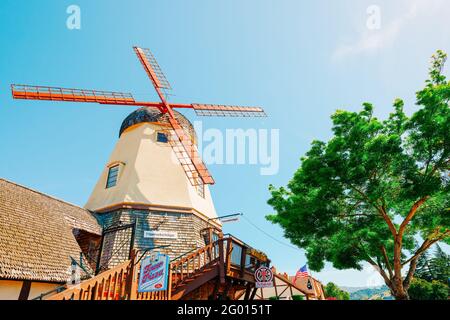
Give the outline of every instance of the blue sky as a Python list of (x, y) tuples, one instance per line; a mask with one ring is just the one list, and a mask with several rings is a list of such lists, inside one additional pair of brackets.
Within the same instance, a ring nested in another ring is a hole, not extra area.
[[(241, 211), (255, 224), (281, 241), (287, 243), (280, 228), (267, 222), (263, 217), (272, 212), (266, 202), (269, 197), (267, 185), (285, 185), (299, 165), (299, 158), (308, 150), (311, 139), (326, 139), (330, 137), (330, 114), (339, 108), (358, 110), (362, 102), (374, 102), (377, 116), (384, 117), (390, 112), (392, 102), (397, 96), (405, 99), (407, 112), (415, 111), (414, 93), (423, 86), (431, 54), (438, 48), (450, 52), (449, 7), (445, 0), (384, 0), (300, 1), (296, 0), (158, 1), (39, 1), (1, 0), (0, 5), (0, 176), (79, 205), (84, 205), (117, 140), (120, 123), (133, 109), (121, 107), (66, 103), (36, 102), (12, 100), (9, 85), (17, 83), (111, 90), (137, 93), (136, 97), (155, 100), (154, 91), (132, 50), (133, 45), (151, 48), (174, 88), (173, 102), (201, 102), (263, 106), (270, 117), (264, 119), (202, 118), (204, 128), (255, 128), (280, 129), (280, 170), (276, 176), (260, 176), (258, 167), (249, 165), (210, 165), (217, 184), (211, 188), (218, 213), (222, 215)], [(293, 273), (306, 262), (303, 251), (280, 244), (242, 220), (238, 223), (225, 225), (225, 230), (266, 252), (280, 271)], [(337, 271), (328, 266), (320, 273), (313, 273), (323, 280), (349, 286), (364, 286), (378, 281), (372, 272)], [(70, 30), (66, 27), (67, 7), (73, 3), (81, 8), (81, 30)], [(369, 30), (366, 25), (368, 6), (377, 4), (381, 11), (381, 29)], [(191, 120), (200, 120), (191, 112), (185, 112)]]

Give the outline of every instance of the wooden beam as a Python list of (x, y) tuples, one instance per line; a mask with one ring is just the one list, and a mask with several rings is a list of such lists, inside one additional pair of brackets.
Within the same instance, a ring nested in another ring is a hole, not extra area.
[(219, 245), (219, 275), (221, 284), (224, 284), (225, 282), (225, 278), (224, 259), (224, 252), (223, 239), (220, 239), (218, 243)]
[[(137, 295), (138, 283), (139, 279), (135, 279), (137, 275), (136, 270), (137, 267), (136, 262), (137, 250), (135, 249), (131, 249), (130, 254), (130, 263), (127, 276), (126, 283), (125, 294), (127, 299), (130, 300), (135, 300)], [(169, 271), (169, 275), (171, 273), (170, 269)], [(171, 285), (170, 281), (169, 283), (169, 287)]]
[(272, 279), (273, 283), (273, 285), (275, 290), (275, 294), (278, 298), (278, 292), (276, 282), (276, 277), (273, 277), (273, 281)]
[(229, 280), (226, 285), (224, 290), (221, 296), (221, 299), (219, 300), (227, 300), (224, 298), (228, 296), (229, 289), (230, 289), (232, 285), (232, 281), (230, 280)]
[(216, 279), (218, 280), (215, 283), (215, 284), (212, 294), (212, 300), (216, 300), (218, 291), (220, 286), (220, 279)]
[[(254, 300), (254, 298), (256, 294), (258, 288), (255, 287), (253, 290), (253, 292), (251, 294), (249, 299), (252, 300)], [(262, 297), (263, 299), (263, 296)]]
[(280, 294), (280, 296), (290, 287), (292, 286), (286, 285), (284, 289)]
[(226, 256), (226, 265), (225, 274), (227, 274), (229, 272), (231, 263), (231, 259), (232, 249), (233, 251), (232, 243), (231, 239), (227, 239)]
[(247, 247), (243, 246), (241, 252), (241, 263), (240, 267), (241, 277), (245, 276), (244, 275), (245, 269), (246, 257)]
[(244, 300), (247, 301), (249, 300), (251, 292), (252, 287), (250, 283), (247, 283), (245, 294)]
[(24, 281), (23, 281), (20, 293), (18, 299), (19, 300), (28, 300), (31, 287), (31, 281), (27, 280), (26, 280)]

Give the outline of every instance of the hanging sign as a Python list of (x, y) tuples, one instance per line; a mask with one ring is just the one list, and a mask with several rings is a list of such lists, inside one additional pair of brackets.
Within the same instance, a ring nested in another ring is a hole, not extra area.
[(273, 273), (271, 269), (267, 267), (263, 266), (256, 270), (254, 275), (255, 279), (255, 287), (258, 288), (265, 288), (272, 287), (273, 285)]
[(168, 281), (169, 267), (170, 259), (168, 255), (161, 254), (159, 253), (155, 253), (146, 258), (141, 262), (141, 266), (138, 289), (138, 292), (144, 292), (163, 291), (167, 290), (168, 285)]
[(144, 231), (144, 238), (150, 238), (169, 239), (174, 239), (174, 240), (178, 239), (178, 233), (174, 231), (164, 231), (156, 230), (153, 230), (149, 231)]

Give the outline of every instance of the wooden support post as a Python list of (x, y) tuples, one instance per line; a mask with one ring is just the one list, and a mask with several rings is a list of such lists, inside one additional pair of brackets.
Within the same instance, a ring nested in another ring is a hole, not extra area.
[(278, 298), (278, 292), (276, 282), (276, 278), (277, 277), (273, 276), (273, 280), (271, 281), (273, 281), (273, 285), (275, 290), (275, 294)]
[(232, 280), (229, 280), (227, 283), (221, 296), (221, 299), (219, 300), (226, 300), (226, 298), (228, 295), (228, 293), (232, 285)]
[(137, 265), (135, 265), (137, 252), (134, 248), (130, 255), (131, 259), (130, 260), (130, 264), (128, 268), (128, 272), (126, 282), (126, 286), (125, 291), (126, 299), (131, 300), (135, 300), (137, 296), (137, 290), (138, 282), (136, 269)]
[(18, 300), (28, 300), (31, 287), (31, 281), (27, 280), (23, 281), (21, 289)]
[(173, 266), (169, 265), (168, 283), (167, 288), (167, 300), (171, 300), (172, 288), (172, 267)]
[(227, 254), (226, 258), (226, 262), (225, 275), (228, 275), (228, 273), (230, 270), (231, 260), (231, 256), (233, 248), (231, 239), (227, 239), (227, 245), (226, 254)]
[(215, 283), (213, 291), (211, 297), (212, 295), (212, 300), (216, 300), (217, 298), (218, 291), (220, 286), (220, 280), (217, 280)]
[[(250, 296), (249, 300), (254, 300), (254, 298), (256, 294), (258, 288), (254, 287), (253, 290), (253, 291)], [(262, 296), (263, 299), (263, 293), (261, 294)], [(261, 292), (263, 292), (262, 289)]]
[(252, 288), (250, 283), (247, 283), (246, 288), (245, 297), (244, 295), (244, 300), (247, 301), (250, 299), (251, 290)]
[(223, 284), (225, 283), (225, 279), (224, 260), (224, 252), (223, 239), (220, 239), (218, 243), (219, 243), (219, 275), (221, 284)]
[(240, 268), (240, 277), (242, 278), (244, 275), (245, 271), (246, 259), (247, 247), (242, 247), (241, 255)]

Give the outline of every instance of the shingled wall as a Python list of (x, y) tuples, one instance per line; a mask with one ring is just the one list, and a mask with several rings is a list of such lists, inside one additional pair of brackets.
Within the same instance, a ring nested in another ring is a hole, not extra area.
[[(113, 225), (118, 225), (119, 221), (124, 225), (136, 222), (136, 226), (134, 248), (141, 249), (152, 247), (170, 245), (164, 249), (159, 249), (160, 252), (167, 254), (173, 259), (181, 255), (194, 249), (202, 247), (206, 245), (205, 240), (201, 233), (202, 229), (212, 226), (205, 221), (192, 214), (186, 213), (162, 212), (156, 211), (125, 209), (107, 213), (98, 214), (98, 218), (101, 224), (106, 228)], [(129, 258), (129, 247), (125, 244), (127, 237), (131, 240), (131, 229), (128, 229), (127, 233), (123, 232), (107, 235), (103, 244), (102, 257), (102, 265), (106, 265), (110, 268)], [(144, 231), (157, 231), (169, 231), (178, 233), (178, 239), (144, 238)]]

